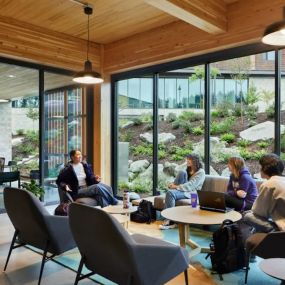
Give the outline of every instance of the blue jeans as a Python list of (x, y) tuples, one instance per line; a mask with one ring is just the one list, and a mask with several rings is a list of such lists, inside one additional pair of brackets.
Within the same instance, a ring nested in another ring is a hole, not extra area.
[[(165, 206), (163, 207), (168, 208), (175, 207), (175, 202), (176, 200), (185, 199), (189, 197), (186, 197), (183, 191), (175, 190), (176, 189), (171, 190), (169, 189), (166, 194), (165, 201)], [(183, 184), (187, 182), (188, 180), (188, 175), (186, 171), (182, 170), (183, 171), (179, 171), (174, 181), (174, 184), (177, 185)]]

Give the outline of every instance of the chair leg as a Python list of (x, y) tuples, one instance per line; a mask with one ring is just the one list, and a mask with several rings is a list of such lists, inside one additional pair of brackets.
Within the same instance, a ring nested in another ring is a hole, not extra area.
[(18, 234), (18, 232), (19, 231), (15, 230), (10, 246), (8, 254), (4, 268), (4, 272), (6, 270), (10, 257), (12, 251), (14, 247), (14, 244)]
[(47, 241), (45, 249), (43, 254), (42, 261), (41, 265), (39, 278), (38, 283), (38, 285), (40, 285), (43, 271), (46, 260), (48, 250), (49, 242)]
[(245, 280), (244, 284), (247, 284), (248, 274), (249, 268), (250, 270), (249, 266), (250, 256), (250, 252), (247, 252), (246, 255), (246, 269), (245, 276)]
[(82, 259), (81, 257), (80, 263), (78, 268), (76, 277), (74, 285), (77, 285), (80, 279), (81, 273), (84, 263), (83, 257)]
[(188, 285), (188, 273), (187, 268), (184, 272), (185, 284)]

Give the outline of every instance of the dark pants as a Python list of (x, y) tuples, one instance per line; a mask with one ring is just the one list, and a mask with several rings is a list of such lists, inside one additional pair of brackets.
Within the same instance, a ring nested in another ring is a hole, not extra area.
[[(229, 194), (225, 194), (225, 198), (226, 206), (230, 208), (232, 208), (237, 211), (241, 211), (243, 206), (244, 200), (240, 198), (228, 195)], [(252, 208), (252, 204), (247, 204), (245, 208), (242, 210), (250, 210)]]
[(82, 188), (78, 190), (78, 198), (82, 198), (87, 197), (94, 198), (101, 207), (104, 207), (110, 205), (116, 205), (119, 201), (113, 196), (113, 192), (111, 187), (107, 185), (100, 182), (101, 183), (91, 185), (87, 187)]

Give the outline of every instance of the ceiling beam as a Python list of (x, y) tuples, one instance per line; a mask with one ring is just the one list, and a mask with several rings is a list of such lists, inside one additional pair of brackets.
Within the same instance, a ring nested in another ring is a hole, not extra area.
[(217, 34), (222, 33), (227, 31), (227, 8), (225, 2), (222, 0), (158, 0), (143, 0), (147, 3), (171, 15), (196, 27), (208, 33), (213, 34)]

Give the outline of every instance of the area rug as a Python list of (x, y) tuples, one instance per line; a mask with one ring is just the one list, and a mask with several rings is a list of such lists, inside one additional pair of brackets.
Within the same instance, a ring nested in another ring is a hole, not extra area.
[[(199, 254), (191, 259), (189, 270), (189, 284), (194, 285), (207, 285), (205, 284), (214, 285), (214, 284), (221, 285), (240, 285), (244, 284), (245, 271), (241, 270), (231, 273), (223, 274), (223, 280), (221, 281), (218, 275), (211, 272), (211, 263), (210, 258), (206, 259), (205, 260), (206, 254)], [(128, 231), (131, 233), (137, 233), (146, 234), (154, 237), (161, 238), (172, 243), (179, 244), (179, 240), (178, 229), (173, 229), (161, 231), (158, 228), (159, 221), (149, 225), (145, 224), (139, 224), (130, 222)], [(248, 285), (279, 285), (281, 282), (265, 274), (259, 269), (258, 264), (261, 260), (258, 257), (256, 263), (251, 263), (248, 280)], [(76, 271), (79, 265), (80, 257), (78, 250), (74, 249), (57, 258), (59, 262)], [(202, 246), (206, 246), (211, 242), (212, 231), (204, 230), (201, 228), (191, 228), (190, 232), (191, 234), (191, 238)], [(114, 283), (98, 275), (94, 275), (90, 279), (94, 280), (94, 284), (114, 285)], [(179, 285), (184, 284), (183, 273), (167, 283), (167, 285)], [(84, 273), (88, 273), (86, 269)]]

